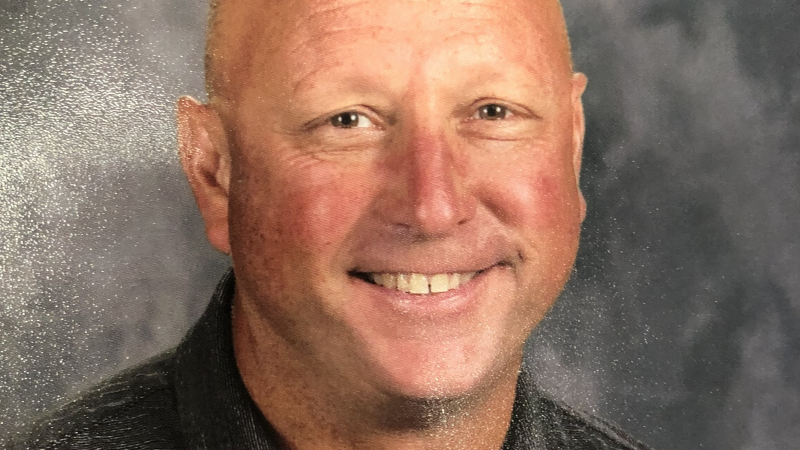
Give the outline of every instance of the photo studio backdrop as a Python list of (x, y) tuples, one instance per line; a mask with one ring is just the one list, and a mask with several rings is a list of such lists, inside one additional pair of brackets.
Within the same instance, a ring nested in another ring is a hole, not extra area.
[[(693, 0), (564, 0), (577, 68), (591, 79), (585, 97), (587, 132), (581, 185), (590, 205), (575, 273), (560, 301), (528, 342), (528, 361), (543, 388), (574, 405), (610, 419), (658, 449), (789, 449), (800, 443), (800, 19), (797, 1)], [(2, 0), (0, 10), (0, 435), (9, 433), (113, 373), (175, 345), (200, 313), (229, 261), (206, 244), (199, 216), (177, 161), (174, 102), (183, 93), (203, 99), (203, 44), (207, 6), (203, 0), (70, 0)]]

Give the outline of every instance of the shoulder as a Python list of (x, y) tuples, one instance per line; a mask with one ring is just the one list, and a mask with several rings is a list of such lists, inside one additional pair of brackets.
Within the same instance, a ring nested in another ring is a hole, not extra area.
[(137, 367), (126, 371), (99, 385), (36, 423), (20, 441), (12, 445), (12, 448), (70, 449), (129, 448), (178, 448), (181, 439), (178, 413), (174, 393), (173, 376), (174, 352), (166, 352)]
[(575, 409), (564, 403), (543, 394), (539, 399), (538, 412), (543, 415), (544, 422), (548, 424), (544, 437), (548, 444), (546, 448), (572, 449), (649, 450), (648, 446), (637, 440), (616, 426), (585, 412)]

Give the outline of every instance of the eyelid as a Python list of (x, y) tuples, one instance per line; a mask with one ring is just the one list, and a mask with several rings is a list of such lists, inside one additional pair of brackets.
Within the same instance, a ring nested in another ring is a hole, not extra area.
[(353, 127), (356, 128), (382, 128), (382, 124), (383, 122), (381, 116), (371, 108), (360, 105), (346, 107), (326, 114), (313, 120), (305, 125), (303, 129), (310, 130), (317, 128), (329, 126), (333, 128), (331, 121), (333, 118), (340, 114), (351, 112), (369, 120), (372, 126), (364, 127)]
[(529, 108), (519, 104), (488, 97), (484, 97), (473, 102), (469, 108), (474, 112), (469, 116), (469, 120), (475, 119), (479, 114), (481, 108), (494, 104), (504, 107), (510, 115), (510, 118), (540, 118), (540, 116), (536, 114), (531, 110)]

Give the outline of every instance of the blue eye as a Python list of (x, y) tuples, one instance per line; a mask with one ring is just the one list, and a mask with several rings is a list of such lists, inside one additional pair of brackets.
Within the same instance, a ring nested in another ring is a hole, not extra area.
[(373, 126), (372, 122), (364, 115), (353, 111), (347, 111), (335, 115), (330, 119), (332, 126), (339, 128), (363, 128)]
[(505, 118), (508, 113), (508, 109), (504, 106), (496, 104), (489, 104), (481, 107), (476, 113), (477, 118), (484, 120), (500, 120)]

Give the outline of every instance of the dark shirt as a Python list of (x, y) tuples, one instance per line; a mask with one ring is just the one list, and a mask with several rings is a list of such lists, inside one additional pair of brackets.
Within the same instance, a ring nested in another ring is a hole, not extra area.
[[(277, 434), (252, 401), (238, 373), (233, 351), (231, 323), (231, 305), (235, 280), (230, 271), (220, 282), (208, 308), (178, 347), (105, 382), (37, 424), (23, 440), (12, 444), (12, 448), (33, 449), (279, 449)], [(519, 377), (511, 424), (502, 450), (533, 449), (647, 449), (643, 445), (607, 423), (549, 398), (536, 388), (523, 370)]]

